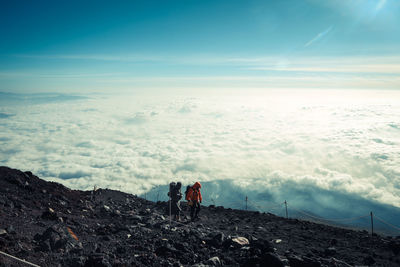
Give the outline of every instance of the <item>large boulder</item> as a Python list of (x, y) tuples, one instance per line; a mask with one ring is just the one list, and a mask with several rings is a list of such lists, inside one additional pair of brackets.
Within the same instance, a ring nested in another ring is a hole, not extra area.
[(221, 232), (211, 233), (211, 238), (206, 242), (217, 248), (221, 247), (224, 241), (225, 241), (225, 237), (224, 233)]
[(258, 250), (261, 252), (265, 252), (263, 253), (270, 252), (274, 252), (274, 250), (273, 246), (270, 241), (269, 241), (265, 239), (254, 239), (250, 244), (251, 248), (254, 250)]
[(37, 250), (45, 252), (49, 251), (58, 252), (64, 251), (63, 252), (67, 253), (71, 251), (75, 252), (83, 250), (82, 244), (78, 239), (74, 233), (66, 227), (61, 225), (55, 225), (48, 228), (41, 234), (35, 235), (34, 239), (38, 242), (39, 246), (38, 246)]

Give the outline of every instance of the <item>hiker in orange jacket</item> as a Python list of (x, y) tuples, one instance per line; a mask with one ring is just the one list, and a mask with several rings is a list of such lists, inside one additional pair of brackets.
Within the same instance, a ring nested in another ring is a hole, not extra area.
[(189, 204), (191, 207), (190, 215), (192, 221), (198, 218), (198, 214), (200, 211), (200, 204), (202, 201), (202, 196), (200, 191), (201, 185), (199, 182), (196, 182), (193, 186), (188, 189), (186, 196), (186, 200), (188, 200)]

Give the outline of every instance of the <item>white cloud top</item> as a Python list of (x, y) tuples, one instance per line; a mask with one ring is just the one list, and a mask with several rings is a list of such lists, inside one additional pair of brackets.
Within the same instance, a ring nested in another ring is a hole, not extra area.
[(212, 96), (166, 96), (157, 98), (137, 95), (107, 98), (101, 97), (84, 100), (30, 105), (26, 102), (20, 105), (1, 104), (0, 113), (9, 115), (0, 117), (0, 164), (24, 170), (30, 170), (42, 178), (63, 183), (71, 188), (92, 189), (94, 185), (140, 194), (157, 185), (168, 183), (172, 179), (179, 179), (186, 184), (195, 180), (206, 181), (233, 179), (238, 186), (247, 187), (261, 192), (263, 188), (277, 188), (284, 184), (291, 183), (357, 195), (363, 198), (400, 207), (400, 153), (398, 148), (400, 143), (400, 91), (303, 91), (289, 90), (263, 92), (237, 92), (233, 97), (220, 94)]

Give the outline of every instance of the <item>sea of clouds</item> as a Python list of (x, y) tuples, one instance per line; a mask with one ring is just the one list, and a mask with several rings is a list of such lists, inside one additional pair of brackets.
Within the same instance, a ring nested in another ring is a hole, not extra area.
[[(396, 208), (400, 208), (400, 91), (361, 90), (357, 91), (311, 90), (274, 90), (266, 92), (257, 91), (251, 92), (242, 91), (213, 93), (171, 94), (94, 95), (83, 97), (40, 95), (40, 102), (35, 95), (22, 96), (3, 94), (0, 103), (0, 165), (31, 171), (42, 178), (59, 182), (71, 188), (89, 190), (95, 186), (115, 189), (137, 194), (143, 194), (172, 180), (179, 180), (186, 184), (198, 180), (212, 186), (208, 198), (221, 203), (226, 188), (237, 191), (237, 196), (251, 193), (254, 200), (277, 202), (288, 199), (299, 208), (317, 201), (320, 207), (315, 212), (320, 214), (327, 210), (349, 210), (349, 206), (335, 198), (353, 197)], [(207, 200), (207, 188), (203, 188)]]

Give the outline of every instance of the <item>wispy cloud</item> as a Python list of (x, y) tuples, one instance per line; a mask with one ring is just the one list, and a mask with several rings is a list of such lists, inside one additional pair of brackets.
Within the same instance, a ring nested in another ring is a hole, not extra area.
[[(358, 72), (394, 73), (398, 73), (400, 64), (400, 55), (384, 56), (370, 56), (360, 57), (356, 56), (344, 57), (331, 56), (319, 57), (313, 57), (267, 56), (263, 55), (247, 57), (237, 56), (196, 55), (184, 55), (176, 56), (172, 55), (164, 56), (145, 56), (123, 55), (118, 56), (108, 55), (72, 55), (17, 55), (18, 57), (42, 59), (89, 60), (110, 61), (140, 62), (144, 63), (148, 62), (152, 62), (160, 64), (159, 66), (164, 66), (161, 64), (194, 65), (206, 65), (213, 66), (245, 68), (259, 70), (297, 70), (295, 69), (321, 72), (322, 71), (331, 71), (331, 70), (347, 72)], [(115, 73), (72, 73), (68, 74), (63, 73), (64, 76), (104, 76), (115, 75)], [(305, 46), (309, 46), (325, 36), (332, 30), (333, 26), (321, 33), (305, 44)], [(13, 75), (12, 71), (0, 72), (0, 75)], [(38, 75), (39, 72), (24, 72), (28, 75)], [(58, 74), (53, 74), (49, 73), (39, 75), (49, 76)], [(15, 72), (16, 76), (23, 72)]]
[(304, 47), (307, 47), (320, 40), (326, 36), (332, 31), (333, 27), (334, 26), (331, 26), (329, 27), (325, 30), (323, 31), (318, 34), (304, 45)]
[(370, 64), (364, 65), (352, 64), (354, 65), (348, 64), (350, 65), (326, 66), (322, 65), (320, 66), (316, 65), (312, 66), (303, 66), (305, 65), (279, 67), (281, 66), (273, 67), (253, 67), (248, 69), (256, 70), (277, 71), (300, 72), (305, 72), (328, 73), (362, 73), (393, 74), (400, 74), (400, 64)]
[(377, 4), (375, 9), (377, 10), (375, 11), (378, 11), (383, 8), (386, 3), (386, 0), (379, 0)]
[[(185, 87), (189, 89), (200, 88), (300, 88), (371, 88), (394, 89), (400, 88), (399, 76), (400, 72), (400, 56), (334, 57), (304, 57), (252, 56), (248, 57), (238, 56), (219, 56), (206, 55), (202, 57), (198, 55), (176, 56), (172, 55), (156, 57), (165, 61), (155, 63), (157, 67), (155, 72), (152, 65), (143, 64), (143, 73), (139, 74), (124, 67), (124, 72), (97, 72), (95, 66), (92, 72), (75, 70), (67, 72), (62, 69), (46, 70), (0, 71), (0, 79), (4, 81), (14, 81), (16, 85), (20, 80), (31, 85), (37, 84), (41, 88), (49, 87), (65, 88), (82, 87), (82, 83), (89, 90), (107, 91), (111, 88), (125, 90), (131, 88), (181, 88)], [(70, 55), (66, 56), (58, 55), (53, 58), (79, 60), (83, 59), (106, 60), (128, 60), (129, 56), (120, 56), (116, 57), (104, 55), (90, 56)], [(193, 71), (186, 71), (186, 65), (203, 67), (208, 66), (218, 70), (215, 75), (202, 72), (203, 75), (195, 75)], [(155, 60), (156, 58), (142, 56), (141, 60)], [(180, 75), (180, 71), (185, 67), (185, 75)], [(102, 69), (108, 69), (107, 62)], [(174, 72), (170, 71), (173, 64)], [(165, 75), (167, 69), (170, 75)], [(29, 57), (43, 57), (30, 55)]]
[(264, 61), (248, 66), (247, 69), (269, 71), (307, 72), (312, 73), (346, 73), (350, 74), (361, 73), (386, 75), (399, 74), (400, 72), (400, 56), (393, 56), (391, 57), (331, 57), (309, 58), (295, 58), (291, 60), (277, 61)]
[(163, 57), (153, 56), (131, 55), (118, 55), (96, 54), (45, 54), (41, 55), (21, 54), (16, 55), (16, 57), (25, 58), (38, 59), (69, 60), (84, 60), (107, 61), (111, 61), (132, 62), (136, 62), (159, 61), (163, 61), (167, 59)]
[(108, 77), (112, 76), (123, 75), (122, 73), (56, 73), (34, 72), (9, 72), (5, 71), (7, 72), (0, 72), (0, 78), (19, 78), (23, 77), (48, 78), (82, 78), (101, 77)]

